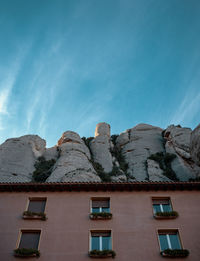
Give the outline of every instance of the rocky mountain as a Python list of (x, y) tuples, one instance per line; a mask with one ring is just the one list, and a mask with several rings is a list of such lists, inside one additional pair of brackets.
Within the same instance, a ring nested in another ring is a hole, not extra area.
[(166, 130), (147, 124), (140, 124), (118, 135), (110, 135), (110, 125), (106, 123), (99, 123), (96, 127), (95, 136), (89, 138), (81, 137), (76, 133), (72, 131), (66, 131), (58, 141), (57, 145), (51, 148), (46, 148), (46, 142), (37, 135), (27, 135), (17, 138), (8, 139), (4, 143), (0, 145), (0, 182), (97, 182), (156, 181), (185, 181), (200, 180), (200, 124), (193, 131), (189, 128), (182, 128), (179, 124), (178, 126), (170, 125)]

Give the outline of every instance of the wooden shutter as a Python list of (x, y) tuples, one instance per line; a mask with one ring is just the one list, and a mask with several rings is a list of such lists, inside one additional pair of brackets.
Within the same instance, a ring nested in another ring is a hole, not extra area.
[(99, 199), (97, 200), (92, 200), (92, 206), (93, 208), (102, 207), (109, 208), (109, 199), (101, 199), (103, 200)]
[(32, 198), (29, 202), (28, 211), (39, 213), (41, 212), (44, 213), (46, 202), (46, 200), (44, 199), (40, 200), (42, 199), (33, 199), (32, 201)]
[(111, 232), (107, 231), (101, 231), (103, 232), (99, 231), (100, 232), (96, 231), (98, 232), (93, 231), (92, 233), (91, 231), (91, 236), (94, 237), (101, 237), (99, 236), (106, 237), (110, 237), (111, 236)]
[(174, 235), (178, 235), (178, 231), (176, 230), (172, 230), (162, 229), (164, 230), (159, 230), (158, 233), (160, 235), (164, 235), (169, 234)]
[(170, 204), (170, 203), (169, 199), (153, 199), (153, 204), (168, 204), (166, 205)]
[(29, 248), (38, 249), (39, 240), (40, 236), (40, 232), (34, 232), (26, 231), (28, 232), (24, 231), (26, 232), (22, 232), (21, 239), (20, 241), (19, 248)]

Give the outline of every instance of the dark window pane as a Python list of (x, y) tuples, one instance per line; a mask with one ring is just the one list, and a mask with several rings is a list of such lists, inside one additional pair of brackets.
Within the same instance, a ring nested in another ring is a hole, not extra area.
[(44, 213), (46, 202), (45, 200), (30, 200), (28, 208), (28, 211), (39, 213), (41, 212)]
[(168, 204), (169, 205), (165, 204), (167, 205), (162, 205), (163, 209), (164, 212), (168, 212), (172, 211), (172, 209), (170, 205)]
[(102, 212), (106, 212), (109, 213), (110, 212), (110, 208), (107, 208), (103, 207), (102, 210)]
[(108, 250), (109, 249), (110, 251), (111, 247), (111, 237), (109, 236), (110, 237), (106, 236), (108, 237), (102, 237), (102, 250)]
[(159, 235), (159, 238), (161, 250), (162, 251), (169, 248), (166, 235)]
[(100, 209), (95, 207), (95, 209), (93, 206), (92, 211), (92, 213), (99, 213), (100, 211)]
[(160, 205), (156, 204), (153, 204), (154, 213), (161, 212)]
[(92, 236), (91, 249), (92, 250), (100, 250), (100, 247), (99, 249), (100, 245), (100, 238), (97, 236)]
[(178, 235), (179, 234), (170, 234), (169, 237), (170, 237), (170, 241), (172, 249), (181, 249), (181, 246), (180, 241)]
[(39, 240), (40, 234), (39, 232), (22, 232), (21, 238), (19, 246), (19, 248), (32, 248), (37, 249), (38, 247)]

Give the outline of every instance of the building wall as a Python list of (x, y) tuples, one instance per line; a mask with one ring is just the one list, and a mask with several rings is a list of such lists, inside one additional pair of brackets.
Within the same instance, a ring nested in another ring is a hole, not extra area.
[[(0, 193), (0, 261), (12, 261), (16, 259), (13, 255), (13, 251), (17, 246), (17, 242), (20, 229), (41, 229), (41, 234), (39, 248), (41, 255), (39, 261), (82, 261), (93, 260), (88, 256), (89, 246), (89, 231), (93, 229), (105, 230), (112, 230), (113, 242), (113, 249), (116, 253), (115, 261), (126, 261), (130, 260), (145, 261), (161, 261), (163, 258), (160, 254), (159, 244), (157, 234), (157, 229), (178, 229), (179, 231), (183, 247), (189, 250), (191, 254), (187, 258), (188, 261), (200, 261), (200, 191), (152, 191), (148, 192), (144, 191), (136, 192), (26, 192), (14, 192), (10, 193), (4, 192)], [(172, 220), (155, 220), (153, 217), (152, 202), (151, 197), (170, 197), (174, 210), (178, 211), (179, 217)], [(29, 197), (47, 197), (46, 210), (48, 221), (32, 220), (22, 220), (22, 214), (26, 209)], [(91, 197), (110, 197), (111, 209), (113, 216), (112, 220), (106, 220), (94, 221), (89, 219)], [(29, 260), (35, 260), (35, 258), (29, 258)]]

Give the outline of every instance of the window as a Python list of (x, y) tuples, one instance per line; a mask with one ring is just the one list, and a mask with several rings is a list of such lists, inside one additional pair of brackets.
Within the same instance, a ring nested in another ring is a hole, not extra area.
[(46, 198), (30, 198), (29, 201), (29, 203), (27, 211), (37, 213), (44, 213), (46, 202)]
[(153, 201), (153, 208), (154, 214), (158, 213), (159, 212), (171, 212), (172, 210), (171, 201), (170, 203), (170, 198), (154, 198), (152, 199)]
[(29, 202), (27, 210), (23, 212), (23, 216), (22, 214), (23, 219), (27, 219), (29, 220), (33, 219), (42, 220), (44, 221), (47, 220), (46, 214), (44, 213), (46, 204), (46, 198), (29, 198)]
[(99, 251), (106, 250), (111, 250), (112, 248), (111, 235), (111, 231), (92, 231), (91, 234), (91, 242), (90, 247), (91, 245), (91, 250), (101, 250)]
[(19, 248), (22, 249), (22, 248), (29, 249), (38, 249), (38, 247), (40, 236), (40, 231), (35, 231), (27, 230), (29, 231), (24, 230), (22, 231), (21, 232), (21, 236), (19, 244)]
[(91, 213), (98, 213), (105, 212), (109, 213), (110, 211), (110, 199), (108, 198), (93, 198), (92, 201)]
[(180, 240), (179, 235), (177, 230), (170, 230), (166, 231), (159, 230), (158, 234), (160, 245), (161, 251), (163, 251), (167, 249), (172, 249), (170, 250), (177, 249), (182, 249)]

